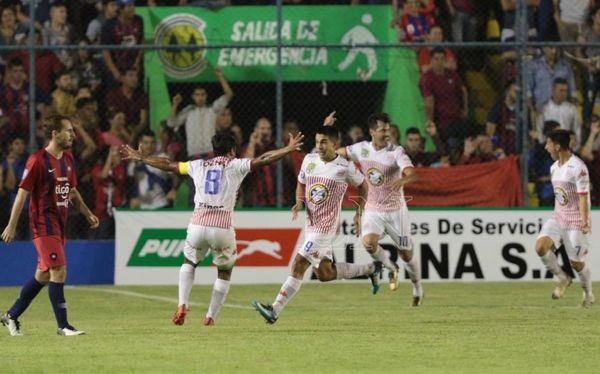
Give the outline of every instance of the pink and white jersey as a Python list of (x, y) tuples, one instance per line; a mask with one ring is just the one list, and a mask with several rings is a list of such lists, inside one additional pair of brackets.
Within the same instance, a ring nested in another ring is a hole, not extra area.
[(589, 176), (587, 168), (583, 161), (573, 154), (561, 167), (557, 161), (551, 166), (551, 179), (554, 190), (555, 198), (555, 207), (553, 217), (560, 225), (563, 229), (574, 230), (581, 230), (582, 224), (579, 211), (579, 195), (586, 195), (588, 199), (588, 207), (591, 207), (590, 197), (589, 180)]
[(355, 186), (362, 184), (364, 178), (352, 163), (339, 156), (330, 162), (323, 162), (317, 153), (312, 153), (305, 155), (298, 178), (299, 183), (305, 184), (305, 202), (307, 210), (307, 217), (306, 228), (308, 232), (327, 234), (337, 230), (339, 222), (339, 215), (344, 194), (349, 183)]
[(413, 164), (401, 146), (390, 145), (378, 151), (373, 146), (371, 142), (363, 141), (346, 147), (346, 151), (349, 158), (353, 161), (359, 163), (363, 173), (369, 183), (368, 197), (365, 209), (370, 210), (388, 211), (397, 210), (406, 205), (403, 189), (397, 190), (391, 188), (391, 183), (396, 180), (401, 178), (403, 170), (408, 167), (413, 167)]
[(221, 156), (206, 160), (196, 160), (183, 163), (179, 163), (178, 167), (181, 174), (187, 174), (193, 179), (196, 191), (194, 199), (195, 208), (191, 223), (205, 226), (227, 228), (232, 227), (232, 214), (236, 201), (239, 188), (244, 179), (251, 170), (252, 163), (250, 159), (230, 159), (226, 157)]

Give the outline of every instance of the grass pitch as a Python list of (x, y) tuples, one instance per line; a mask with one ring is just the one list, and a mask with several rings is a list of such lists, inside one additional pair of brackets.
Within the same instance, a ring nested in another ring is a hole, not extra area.
[[(209, 300), (211, 287), (197, 285), (192, 292), (192, 308), (184, 326), (171, 326), (170, 319), (176, 307), (177, 287), (79, 287), (66, 289), (70, 321), (78, 328), (89, 332), (86, 336), (69, 338), (55, 336), (56, 327), (47, 294), (43, 291), (21, 318), (24, 337), (10, 337), (4, 328), (0, 332), (0, 372), (84, 372), (88, 373), (153, 372), (189, 372), (212, 373), (253, 372), (286, 373), (524, 373), (597, 373), (600, 368), (600, 304), (588, 310), (578, 307), (581, 296), (580, 284), (574, 283), (561, 301), (550, 300), (553, 283), (463, 283), (425, 284), (426, 296), (423, 306), (416, 308), (410, 306), (410, 286), (404, 282), (396, 293), (389, 291), (385, 283), (377, 296), (370, 295), (368, 282), (350, 282), (334, 284), (304, 284), (275, 325), (268, 325), (248, 304), (253, 298), (270, 303), (278, 290), (279, 285), (243, 286), (234, 284), (216, 325), (208, 328), (201, 325)], [(18, 288), (0, 288), (0, 308), (6, 309), (18, 294)]]

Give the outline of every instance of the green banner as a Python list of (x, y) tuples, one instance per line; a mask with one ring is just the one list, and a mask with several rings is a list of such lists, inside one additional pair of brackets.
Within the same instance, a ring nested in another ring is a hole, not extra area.
[[(145, 54), (146, 67), (154, 71), (158, 68), (165, 73), (168, 81), (214, 81), (212, 67), (220, 65), (229, 81), (267, 81), (276, 79), (277, 48), (236, 48), (236, 46), (257, 44), (266, 45), (276, 45), (277, 39), (276, 7), (270, 6), (254, 6), (250, 7), (228, 7), (215, 11), (197, 7), (160, 7), (140, 8), (137, 13), (144, 18), (145, 43), (163, 46), (180, 46), (231, 45), (227, 48), (188, 50), (164, 50)], [(387, 80), (387, 62), (385, 49), (365, 48), (352, 48), (352, 44), (375, 44), (388, 42), (390, 17), (390, 6), (296, 6), (283, 8), (282, 44), (348, 44), (348, 48), (300, 47), (286, 47), (282, 49), (283, 76), (286, 81), (318, 81)]]
[[(397, 41), (397, 33), (389, 27), (391, 16), (390, 7), (386, 5), (362, 6), (287, 6), (283, 8), (282, 44), (298, 46), (282, 48), (283, 81), (388, 81), (383, 110), (390, 113), (392, 120), (404, 129), (409, 126), (423, 127), (423, 103), (417, 86), (419, 75), (412, 50), (376, 48), (352, 48), (356, 44), (377, 44)], [(198, 7), (161, 7), (137, 8), (137, 13), (144, 19), (145, 43), (161, 46), (198, 46), (198, 50), (162, 50), (145, 52), (144, 59), (148, 90), (151, 99), (150, 118), (153, 129), (170, 114), (170, 100), (167, 85), (172, 82), (209, 82), (215, 80), (213, 68), (219, 65), (228, 81), (276, 81), (277, 48), (236, 48), (236, 46), (261, 45), (276, 45), (277, 39), (276, 6), (233, 6), (214, 11)], [(310, 47), (319, 44), (348, 44), (347, 48)], [(212, 49), (201, 48), (208, 45), (223, 45), (228, 47)]]

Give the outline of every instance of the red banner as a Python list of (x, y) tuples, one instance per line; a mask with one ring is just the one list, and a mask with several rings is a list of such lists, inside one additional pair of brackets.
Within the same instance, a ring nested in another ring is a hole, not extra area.
[(442, 207), (446, 206), (469, 207), (501, 207), (522, 206), (522, 190), (517, 156), (511, 156), (502, 160), (462, 166), (456, 166), (445, 168), (416, 168), (418, 180), (405, 188), (405, 194), (409, 207)]

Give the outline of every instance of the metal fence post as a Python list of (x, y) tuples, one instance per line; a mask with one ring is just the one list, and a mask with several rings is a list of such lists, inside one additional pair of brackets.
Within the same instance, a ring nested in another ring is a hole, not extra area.
[[(276, 127), (275, 131), (276, 137), (276, 145), (279, 147), (283, 146), (282, 139), (283, 103), (283, 85), (283, 69), (281, 56), (282, 44), (282, 37), (281, 33), (283, 21), (283, 9), (282, 0), (277, 0), (277, 8), (276, 12), (277, 16), (277, 55), (276, 78)], [(283, 167), (282, 162), (276, 162), (276, 203), (278, 208), (283, 207)]]
[(36, 140), (36, 122), (35, 118), (36, 110), (36, 73), (35, 69), (36, 65), (36, 54), (37, 50), (35, 48), (35, 14), (36, 2), (31, 1), (29, 7), (29, 14), (30, 22), (29, 27), (28, 48), (29, 64), (28, 62), (29, 75), (28, 80), (29, 78), (29, 99), (28, 97), (29, 105), (28, 109), (29, 129), (29, 139), (28, 150), (30, 154), (34, 153), (38, 147)]

